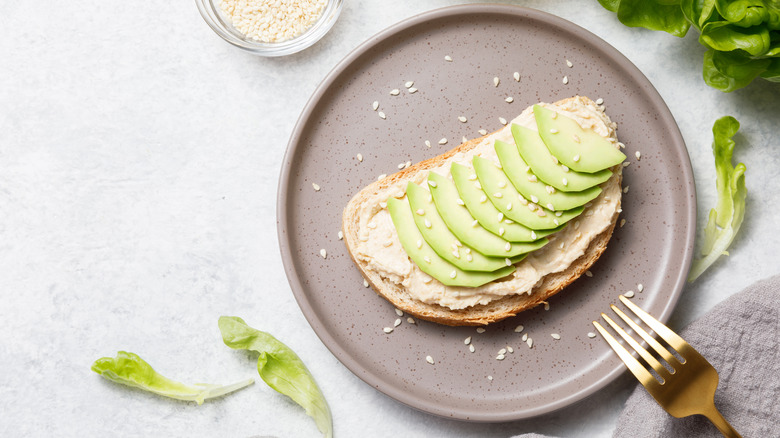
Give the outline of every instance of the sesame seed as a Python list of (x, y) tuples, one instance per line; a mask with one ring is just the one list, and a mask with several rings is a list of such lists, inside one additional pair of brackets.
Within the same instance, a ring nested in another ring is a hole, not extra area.
[(550, 308), (549, 302), (545, 301), (543, 301), (544, 310), (548, 311)]
[(500, 354), (496, 356), (496, 359), (500, 361), (505, 359), (505, 355), (504, 354)]
[(576, 155), (573, 157), (573, 161), (575, 162), (579, 162), (580, 158), (580, 155)]
[(526, 333), (524, 333), (521, 339), (524, 342), (526, 342), (528, 338), (528, 334)]
[(599, 98), (594, 102), (598, 105), (602, 105), (604, 102), (603, 98)]
[(403, 169), (405, 167), (405, 163), (401, 163), (397, 165), (398, 170), (399, 169)]
[(640, 151), (636, 151), (635, 154), (635, 155), (638, 161), (639, 160), (640, 160), (641, 155)]
[(533, 342), (532, 338), (529, 337), (526, 342), (529, 348), (532, 348), (533, 346)]
[(634, 291), (633, 291), (630, 290), (623, 294), (623, 296), (625, 296), (627, 298), (633, 298), (635, 295)]
[(483, 135), (487, 135), (487, 130), (483, 129), (480, 129), (478, 130), (479, 134)]
[(564, 172), (568, 172), (571, 170), (568, 167), (562, 164), (561, 163), (561, 167)]
[(555, 210), (554, 206), (550, 203), (549, 202), (546, 206), (549, 210), (553, 211)]
[(620, 226), (621, 227), (623, 227), (625, 225), (626, 221), (625, 219), (621, 219)]
[(431, 222), (427, 219), (426, 218), (424, 224), (426, 228), (431, 228), (432, 225)]
[(555, 188), (551, 186), (547, 185), (545, 187), (546, 192), (550, 194), (554, 194), (555, 192)]
[(343, 232), (341, 231), (339, 231), (337, 235), (338, 236), (338, 240), (342, 240), (343, 238)]
[(427, 284), (431, 282), (432, 281), (432, 277), (426, 276), (423, 280), (424, 283)]
[(594, 277), (593, 276), (593, 273), (589, 270), (586, 270), (585, 275), (590, 278)]
[(465, 338), (464, 343), (465, 345), (469, 345), (471, 342), (472, 337), (471, 336), (467, 336), (469, 337)]
[(412, 161), (407, 161), (405, 164), (405, 168), (406, 168), (410, 167), (412, 163), (410, 162)]
[(435, 188), (437, 187), (437, 183), (435, 181), (429, 180), (428, 179), (428, 183), (431, 187)]
[(323, 248), (324, 249), (320, 249), (319, 253), (323, 259), (327, 258), (327, 251)]
[(431, 261), (430, 257), (426, 256), (423, 257), (425, 258), (423, 258), (426, 263), (430, 264), (431, 262)]
[(510, 103), (511, 103), (515, 100), (510, 96), (505, 98), (505, 102)]
[(554, 129), (550, 129), (549, 132), (552, 134), (557, 134), (559, 131), (558, 130), (553, 128)]
[(493, 79), (494, 87), (497, 87), (499, 84), (500, 83), (500, 79), (498, 77), (494, 77)]
[(379, 106), (379, 102), (378, 101), (374, 101), (372, 105), (372, 109), (376, 112)]
[(629, 166), (631, 163), (628, 161), (624, 162), (623, 161), (622, 165), (624, 168)]
[(560, 249), (563, 249), (565, 246), (565, 242), (561, 242), (559, 246)]
[(504, 247), (507, 252), (511, 250), (511, 244), (510, 242), (506, 242), (505, 247)]
[(575, 133), (574, 135), (573, 133), (572, 138), (575, 143), (580, 143), (581, 139), (580, 141), (579, 135), (578, 137)]
[(320, 191), (320, 186), (318, 184), (314, 183), (312, 183), (312, 186), (315, 191)]
[(561, 338), (561, 336), (560, 335), (556, 333), (552, 333), (551, 336), (552, 338), (556, 340), (560, 340)]
[(481, 327), (480, 327), (476, 329), (476, 332), (482, 334), (480, 333), (484, 333), (486, 330), (485, 328)]
[(537, 235), (536, 235), (535, 231), (531, 230), (531, 238), (535, 240), (537, 239)]
[(450, 278), (452, 279), (456, 278), (457, 274), (457, 271), (453, 270), (449, 275)]
[(418, 90), (417, 88), (413, 87), (412, 87), (408, 89), (408, 92), (411, 94), (413, 94), (417, 92)]
[(386, 116), (384, 112), (380, 111), (379, 110), (378, 115), (381, 119), (386, 119)]
[(629, 186), (627, 186), (623, 188), (623, 193), (625, 193), (623, 194), (628, 193), (629, 189)]
[[(557, 219), (553, 219), (553, 221), (556, 226), (560, 225), (558, 220)], [(556, 213), (558, 213), (557, 211)]]
[(488, 375), (487, 378), (489, 381), (492, 381), (493, 379), (494, 378), (490, 375)]
[(465, 143), (469, 140), (464, 136), (462, 136), (462, 143)]
[(417, 209), (416, 212), (416, 214), (421, 216), (425, 214), (425, 211), (422, 209)]
[(463, 123), (467, 122), (467, 118), (464, 116), (458, 116), (458, 120), (462, 123)]
[(507, 204), (506, 209), (509, 211), (511, 211), (513, 206), (511, 202)]
[(472, 354), (473, 353), (475, 352), (475, 348), (473, 344), (469, 345), (469, 350)]
[(398, 89), (392, 89), (389, 94), (392, 96), (398, 96), (400, 94), (400, 90)]
[(442, 138), (437, 142), (441, 145), (443, 145), (447, 143), (448, 142), (446, 138)]
[(392, 333), (394, 329), (391, 327), (386, 327), (383, 329), (384, 333), (388, 334)]
[(551, 155), (552, 162), (555, 164), (558, 164), (559, 163), (558, 159), (554, 156)]
[(445, 55), (444, 59), (448, 62), (452, 62), (453, 60), (450, 55)]
[(500, 181), (498, 184), (498, 187), (501, 188), (505, 188), (507, 185), (508, 184), (504, 181)]
[(396, 308), (394, 310), (396, 314), (400, 317), (402, 317), (404, 313), (400, 309)]
[(536, 175), (532, 174), (533, 175), (528, 176), (528, 181), (533, 182), (538, 182), (538, 177)]
[[(457, 248), (453, 250), (452, 254), (454, 257), (459, 259), (460, 257), (460, 255), (458, 250)], [(452, 278), (454, 278), (453, 276)]]
[(498, 220), (499, 222), (503, 220), (504, 216), (504, 214), (500, 212), (497, 215)]
[(383, 244), (384, 247), (387, 247), (392, 246), (393, 242), (391, 241), (385, 241)]
[(507, 351), (505, 348), (503, 348), (498, 351), (499, 356), (500, 355), (505, 355)]
[(481, 183), (478, 181), (477, 180), (474, 184), (476, 188), (481, 190), (482, 188)]
[(427, 357), (426, 355), (426, 360), (428, 363), (433, 365), (435, 362), (433, 358), (429, 355)]
[(519, 72), (514, 72), (513, 75), (514, 79), (519, 82), (520, 80), (520, 76)]
[(478, 220), (475, 219), (472, 223), (472, 227), (476, 227), (478, 224)]
[(564, 85), (569, 83), (569, 81), (568, 76), (564, 76), (562, 80), (562, 82)]
[(472, 174), (470, 175), (469, 175), (468, 179), (472, 181), (477, 180), (477, 176), (476, 174)]
[(572, 62), (567, 59), (566, 62), (567, 67), (572, 68), (573, 66)]
[(414, 81), (409, 81), (404, 84), (405, 88), (410, 88), (414, 85)]
[(637, 285), (637, 288), (638, 292), (642, 292), (644, 289), (643, 283), (642, 285), (641, 283)]
[(431, 146), (431, 142), (429, 140), (425, 140), (425, 144), (429, 149)]
[(361, 162), (363, 161), (363, 157), (361, 153), (358, 153), (357, 156), (356, 155), (358, 161)]
[(364, 279), (363, 282), (364, 287), (368, 288), (369, 287), (369, 283), (368, 281)]
[(515, 327), (514, 332), (518, 333), (522, 332), (524, 328), (523, 325), (517, 325), (519, 326)]
[(531, 201), (536, 204), (536, 203), (540, 202), (539, 201), (538, 197), (537, 197), (533, 195), (531, 197)]
[(416, 243), (417, 244), (417, 248), (420, 249), (422, 246), (422, 240), (420, 239), (418, 239)]
[(502, 198), (503, 194), (501, 192), (497, 192), (492, 195), (496, 198)]
[(511, 260), (509, 258), (505, 258), (505, 263), (507, 266), (511, 266), (512, 264)]
[(499, 121), (502, 125), (506, 125), (507, 124), (507, 120), (505, 118), (501, 117), (499, 117)]
[(596, 336), (597, 335), (593, 332), (588, 332), (587, 336), (590, 338), (595, 338)]
[(487, 201), (487, 197), (486, 195), (482, 195), (482, 197), (480, 199), (480, 203), (485, 203)]
[(396, 319), (394, 323), (394, 327), (398, 327), (402, 322), (403, 321), (399, 318), (397, 319)]
[(411, 324), (415, 324), (416, 323), (415, 321), (412, 317), (408, 317), (407, 319), (407, 323)]

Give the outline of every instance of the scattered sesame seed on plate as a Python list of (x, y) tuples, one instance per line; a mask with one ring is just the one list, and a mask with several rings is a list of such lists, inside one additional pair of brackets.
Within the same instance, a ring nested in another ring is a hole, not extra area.
[(625, 296), (627, 298), (633, 298), (635, 295), (634, 291), (629, 290), (622, 295)]
[(394, 310), (396, 314), (400, 317), (402, 317), (404, 313), (400, 309), (396, 308)]
[(643, 283), (642, 285), (641, 283), (637, 285), (637, 288), (638, 292), (642, 292), (644, 289)]
[(599, 98), (594, 102), (598, 105), (602, 105), (604, 102), (603, 98)]
[(561, 336), (560, 335), (556, 333), (552, 333), (551, 336), (552, 338), (556, 340), (560, 340), (561, 338)]
[(381, 119), (386, 119), (386, 116), (384, 112), (380, 111), (379, 110), (378, 114)]
[(464, 339), (464, 343), (465, 345), (469, 345), (471, 342), (471, 338), (472, 340), (471, 336), (468, 336), (468, 337)]
[(327, 258), (327, 251), (323, 248), (324, 249), (320, 249), (319, 253), (320, 255), (323, 259)]
[(548, 311), (550, 309), (550, 305), (549, 302), (545, 301), (543, 301), (544, 309), (544, 310)]
[(588, 277), (593, 277), (593, 273), (589, 270), (586, 270), (585, 275)]
[(433, 358), (429, 355), (427, 357), (426, 355), (426, 360), (428, 363), (433, 365), (435, 362)]
[(414, 85), (414, 81), (407, 81), (404, 85), (407, 89), (412, 87)]
[(362, 162), (363, 160), (363, 155), (360, 153), (358, 153), (356, 157), (359, 162)]
[(409, 168), (411, 165), (412, 164), (411, 161), (407, 161), (405, 164), (405, 168)]
[(412, 317), (408, 317), (407, 319), (407, 323), (411, 324), (415, 324), (416, 323), (415, 321)]
[(437, 142), (441, 145), (443, 145), (447, 143), (449, 141), (445, 138), (442, 138)]
[(494, 378), (490, 375), (488, 375), (487, 378), (489, 381), (492, 381), (493, 379)]
[(408, 89), (408, 92), (411, 94), (413, 94), (417, 92), (418, 90), (417, 88), (413, 87), (412, 87)]
[(467, 118), (464, 116), (458, 116), (458, 120), (463, 123), (467, 122)]
[(469, 350), (472, 354), (473, 353), (475, 352), (475, 348), (473, 344), (470, 344), (469, 346)]
[(398, 89), (392, 89), (389, 94), (392, 96), (398, 96), (400, 94), (400, 90)]
[(515, 327), (514, 332), (519, 333), (523, 331), (524, 327), (523, 325), (517, 325), (519, 326)]
[(640, 161), (641, 156), (641, 152), (636, 150), (635, 155), (638, 161), (639, 159)]
[(622, 165), (624, 168), (627, 167), (632, 163), (628, 161), (626, 161), (622, 163)]
[(568, 84), (569, 82), (568, 76), (564, 76), (562, 80), (563, 85), (564, 84)]
[(499, 121), (502, 125), (506, 125), (507, 124), (507, 120), (505, 118), (501, 117), (499, 117)]
[(399, 164), (398, 164), (397, 168), (399, 169), (403, 169), (405, 167), (405, 163), (401, 163)]
[(485, 332), (486, 330), (486, 329), (482, 327), (478, 327), (476, 330), (477, 333), (481, 333), (480, 334)]
[(628, 193), (629, 189), (629, 186), (625, 186), (623, 189), (623, 193), (626, 194), (624, 193)]
[(626, 221), (626, 219), (621, 219), (620, 224), (619, 226), (622, 227), (625, 225)]
[(524, 333), (521, 339), (522, 339), (523, 342), (526, 342), (528, 338), (528, 334), (526, 333)]
[(343, 232), (341, 231), (339, 231), (337, 235), (338, 235), (338, 240), (342, 240), (343, 238)]
[(427, 181), (430, 186), (434, 188), (438, 187), (436, 182), (432, 180), (429, 180)]
[(452, 62), (453, 60), (451, 56), (447, 55), (445, 55), (444, 60), (448, 62)]
[(464, 135), (461, 140), (462, 140), (462, 143), (464, 143), (468, 142), (468, 140)]
[(483, 135), (487, 135), (487, 130), (483, 129), (480, 129), (478, 130), (479, 134)]
[(312, 186), (315, 191), (320, 191), (320, 189), (321, 189), (319, 185), (315, 183), (312, 183)]
[(398, 327), (402, 322), (403, 321), (399, 318), (397, 318), (394, 323), (394, 327)]
[(533, 346), (533, 342), (532, 338), (529, 337), (526, 342), (529, 348), (532, 348)]
[(493, 79), (494, 87), (497, 87), (499, 84), (500, 83), (500, 79), (498, 77), (494, 77)]
[(590, 338), (595, 338), (596, 336), (597, 335), (593, 332), (588, 332), (587, 336)]
[(378, 101), (374, 101), (372, 105), (373, 110), (375, 111), (377, 110), (379, 106), (379, 102)]
[(513, 75), (514, 79), (519, 82), (520, 80), (520, 76), (519, 72), (514, 72)]
[(507, 346), (506, 348), (508, 353), (513, 353), (514, 351), (514, 350), (511, 346)]
[(378, 174), (377, 180), (379, 180), (383, 179), (388, 175), (384, 174), (380, 174), (379, 176)]
[(500, 361), (505, 359), (505, 355), (504, 354), (500, 354), (496, 356), (496, 359)]
[(384, 333), (388, 334), (393, 332), (394, 329), (391, 327), (386, 327), (383, 329)]
[(425, 140), (425, 144), (429, 149), (431, 146), (431, 142), (429, 140)]
[(567, 59), (566, 62), (567, 67), (571, 68), (573, 67), (573, 63)]
[(513, 97), (509, 96), (505, 98), (505, 102), (510, 103), (512, 103), (514, 101)]
[(507, 351), (506, 348), (503, 348), (498, 351), (498, 355), (505, 355)]
[(369, 287), (369, 283), (368, 281), (364, 279), (363, 282), (364, 287), (368, 288)]

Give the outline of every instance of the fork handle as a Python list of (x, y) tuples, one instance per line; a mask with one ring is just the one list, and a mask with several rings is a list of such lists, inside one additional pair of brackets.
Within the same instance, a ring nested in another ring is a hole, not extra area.
[(713, 403), (712, 408), (702, 414), (706, 417), (712, 422), (725, 438), (742, 438), (740, 434), (732, 427), (717, 409)]

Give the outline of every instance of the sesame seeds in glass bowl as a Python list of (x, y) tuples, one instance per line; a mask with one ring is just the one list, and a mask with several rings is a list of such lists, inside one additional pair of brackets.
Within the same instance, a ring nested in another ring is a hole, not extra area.
[(202, 18), (217, 35), (234, 46), (260, 56), (273, 57), (289, 55), (305, 49), (316, 43), (332, 28), (340, 13), (343, 0), (195, 0)]

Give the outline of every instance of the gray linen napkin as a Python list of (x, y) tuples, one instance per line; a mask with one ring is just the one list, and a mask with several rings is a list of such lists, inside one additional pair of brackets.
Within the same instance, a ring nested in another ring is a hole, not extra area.
[[(743, 437), (780, 437), (780, 275), (756, 283), (721, 303), (701, 318), (678, 333), (703, 355), (719, 371), (720, 381), (715, 397), (715, 404), (724, 416)], [(706, 418), (697, 415), (680, 419), (672, 417), (662, 409), (641, 385), (637, 384), (618, 420), (613, 438), (678, 437), (721, 437), (720, 433)], [(525, 434), (514, 438), (544, 437), (536, 434)]]

